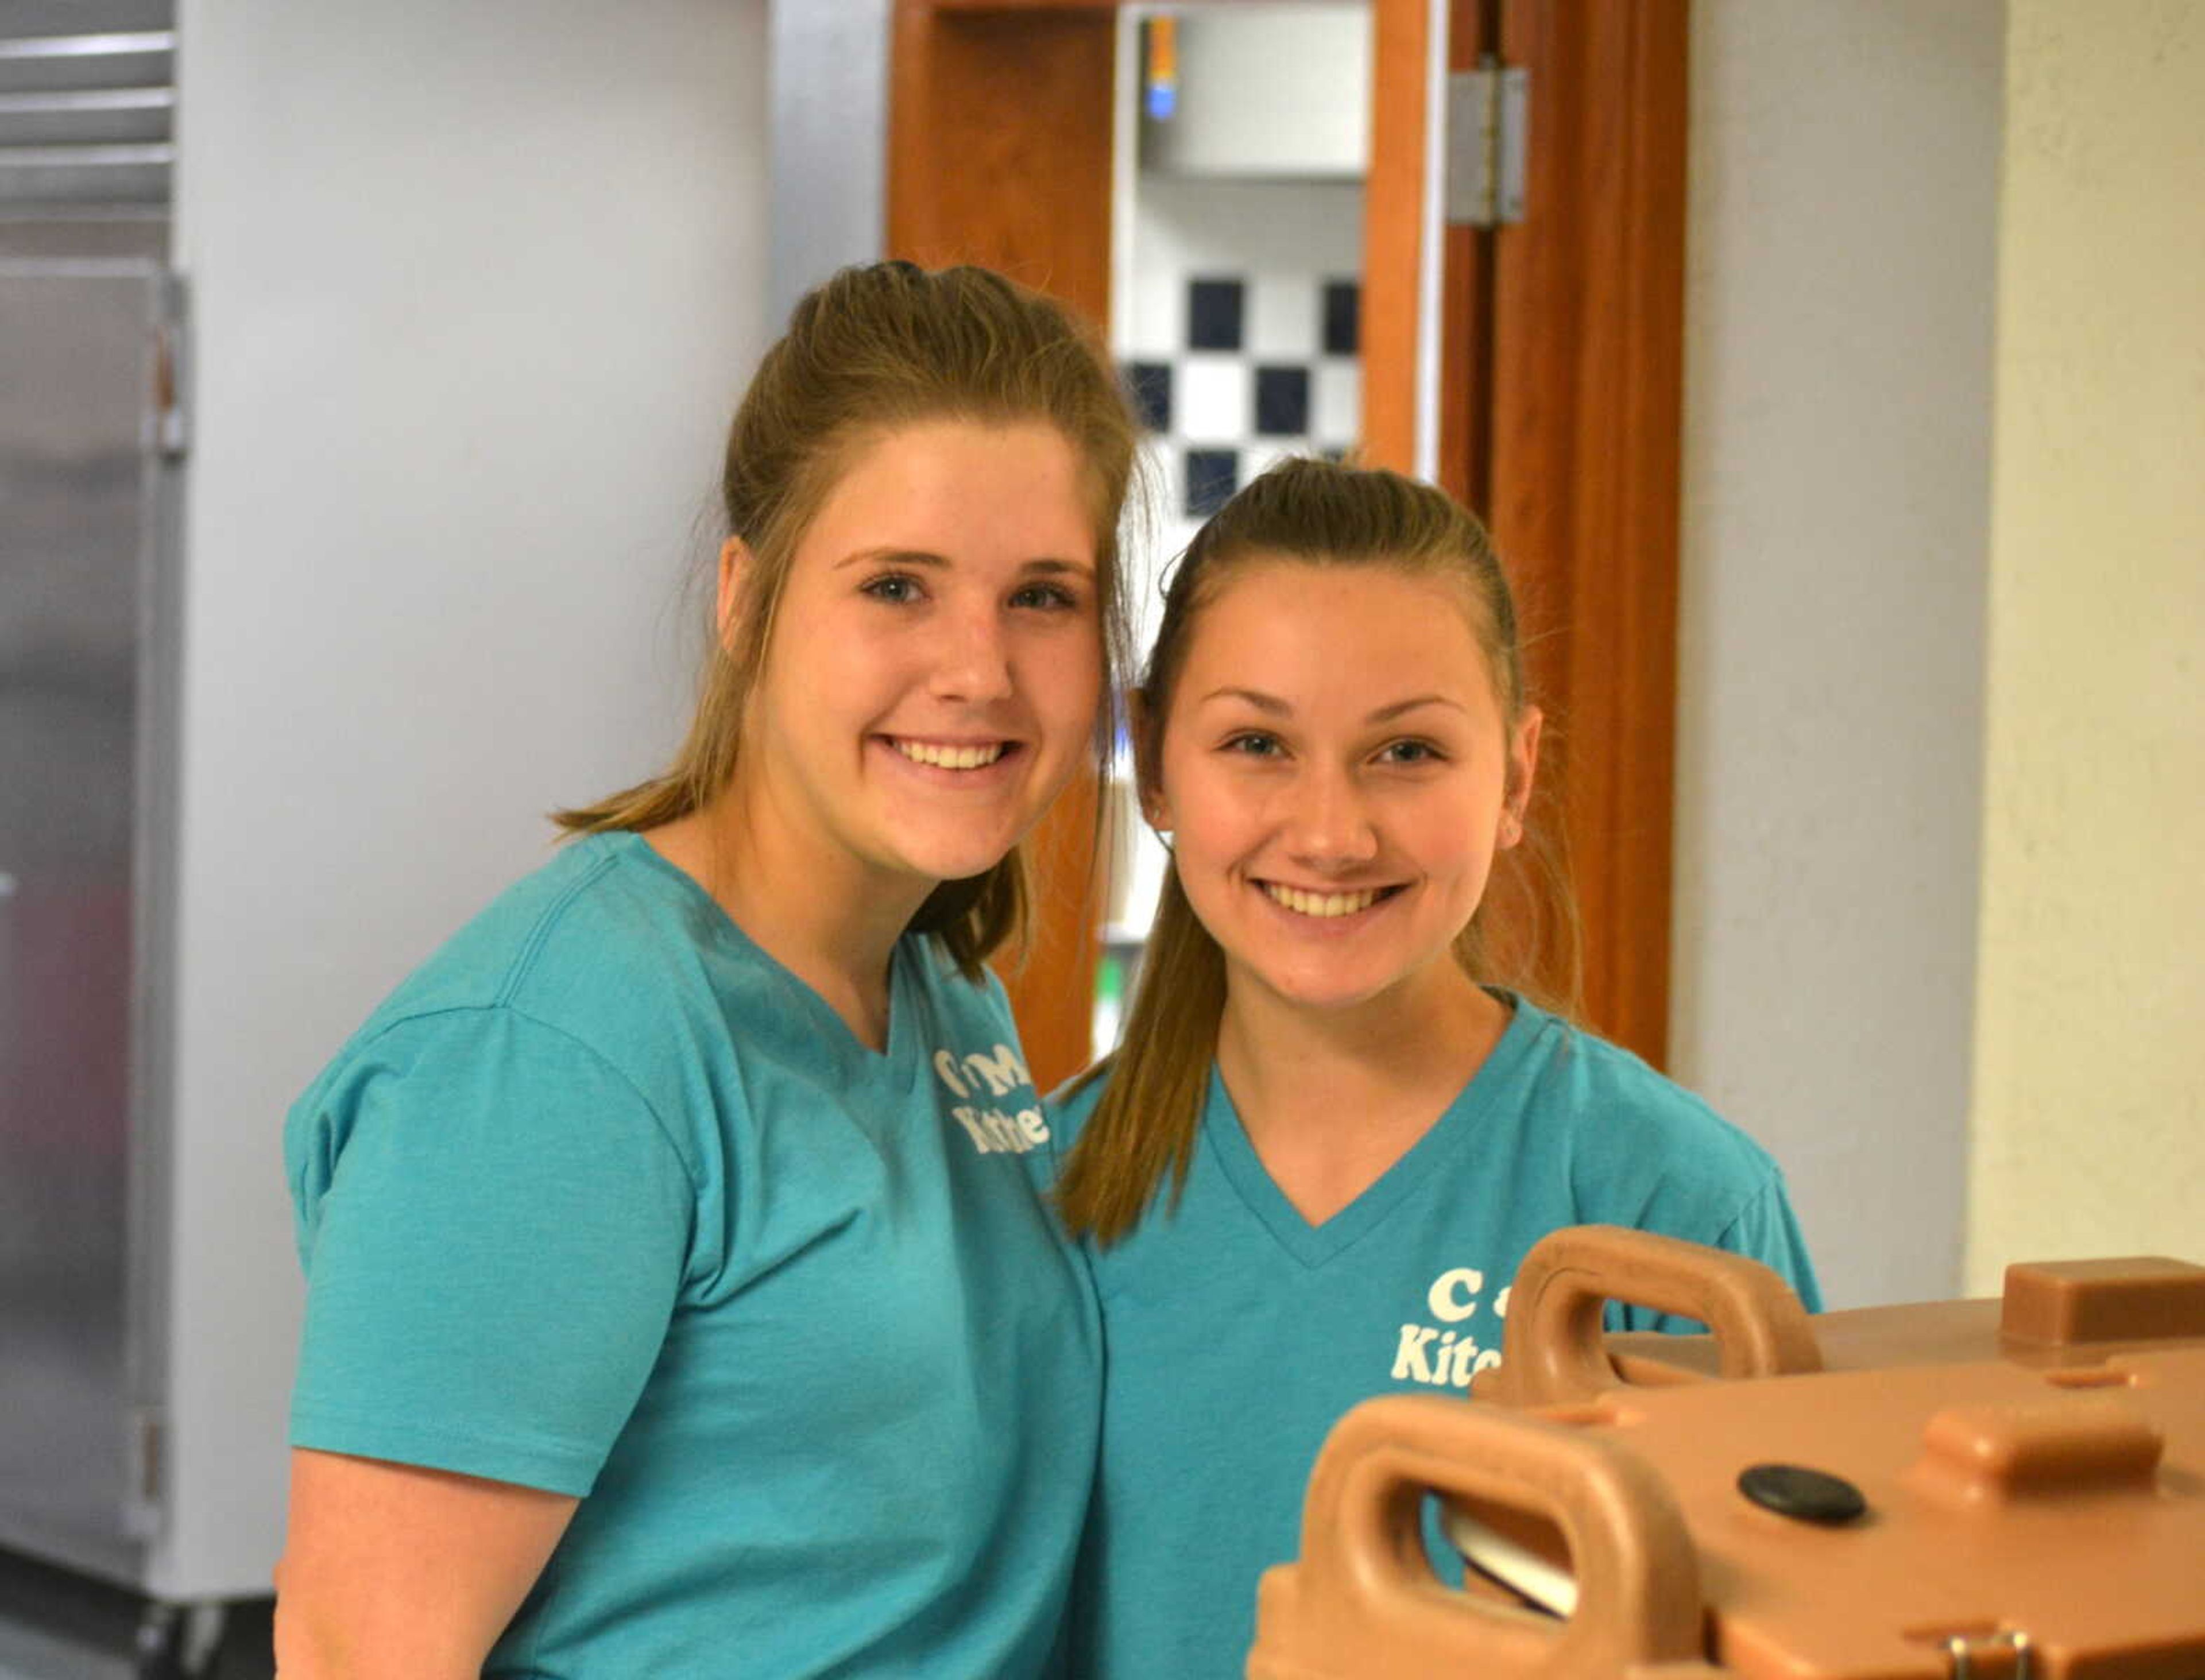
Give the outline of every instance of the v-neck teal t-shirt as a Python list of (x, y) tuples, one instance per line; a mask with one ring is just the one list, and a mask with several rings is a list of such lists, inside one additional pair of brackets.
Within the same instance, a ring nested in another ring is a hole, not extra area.
[[(1107, 1354), (1102, 1456), (1071, 1623), (1073, 1673), (1120, 1679), (1227, 1680), (1244, 1673), (1261, 1572), (1298, 1554), (1301, 1505), (1318, 1448), (1335, 1421), (1356, 1403), (1382, 1392), (1461, 1392), (1476, 1370), (1499, 1361), (1506, 1290), (1526, 1250), (1551, 1230), (1579, 1223), (1620, 1224), (1713, 1244), (1771, 1264), (1818, 1310), (1813, 1273), (1777, 1167), (1755, 1143), (1637, 1058), (1519, 1000), (1501, 1039), (1474, 1077), (1427, 1133), (1355, 1202), (1312, 1227), (1269, 1178), (1215, 1070), (1183, 1197), (1174, 1210), (1166, 1189), (1130, 1238), (1090, 1257), (1102, 1305)], [(1050, 1107), (1060, 1147), (1067, 1149), (1101, 1097), (1101, 1081)], [(1635, 1309), (1616, 1327), (1681, 1328)]]
[(581, 1497), (573, 1523), (484, 1671), (498, 1677), (1028, 1676), (1046, 1671), (1061, 1623), (1095, 1462), (1100, 1337), (1090, 1286), (1038, 1197), (1054, 1150), (999, 985), (964, 981), (931, 941), (909, 937), (895, 950), (886, 1053), (861, 1045), (819, 996), (749, 941), (692, 880), (632, 834), (581, 840), (502, 897), (397, 989), (294, 1107), (285, 1142), (309, 1301), (289, 1436), (295, 1446), (449, 1469)]

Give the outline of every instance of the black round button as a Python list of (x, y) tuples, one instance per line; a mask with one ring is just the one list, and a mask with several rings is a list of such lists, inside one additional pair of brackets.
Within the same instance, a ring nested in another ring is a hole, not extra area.
[(1855, 1520), (1867, 1511), (1867, 1502), (1857, 1487), (1840, 1477), (1806, 1467), (1778, 1463), (1763, 1463), (1749, 1467), (1738, 1475), (1737, 1486), (1746, 1499), (1761, 1507), (1787, 1517), (1834, 1526)]

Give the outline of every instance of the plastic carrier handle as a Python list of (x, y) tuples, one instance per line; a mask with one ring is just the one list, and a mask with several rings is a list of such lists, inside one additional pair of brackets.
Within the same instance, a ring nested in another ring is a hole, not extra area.
[[(1257, 1639), (1246, 1672), (1254, 1680), (1359, 1680), (1364, 1677), (1459, 1673), (1505, 1680), (1600, 1680), (1674, 1664), (1673, 1674), (1705, 1674), (1697, 1556), (1673, 1497), (1654, 1470), (1625, 1446), (1591, 1431), (1474, 1402), (1435, 1396), (1391, 1395), (1364, 1402), (1343, 1416), (1322, 1449), (1305, 1501), (1299, 1562), (1269, 1570), (1259, 1587)], [(1566, 1539), (1578, 1591), (1576, 1613), (1558, 1621), (1448, 1588), (1437, 1580), (1424, 1553), (1420, 1515), (1428, 1492), (1477, 1508), (1501, 1507), (1551, 1521)]]
[(1602, 1310), (1610, 1299), (1703, 1321), (1713, 1333), (1725, 1380), (1820, 1372), (1822, 1360), (1805, 1308), (1779, 1274), (1758, 1261), (1656, 1233), (1608, 1226), (1581, 1226), (1551, 1232), (1526, 1254), (1510, 1290), (1501, 1362), (1481, 1394), (1518, 1407), (1583, 1404), (1618, 1386), (1620, 1380), (1604, 1350)]

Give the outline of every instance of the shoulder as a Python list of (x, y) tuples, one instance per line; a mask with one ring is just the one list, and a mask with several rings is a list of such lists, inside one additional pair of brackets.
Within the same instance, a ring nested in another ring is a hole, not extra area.
[(568, 988), (571, 975), (602, 976), (607, 989), (614, 989), (664, 947), (672, 931), (663, 892), (652, 893), (638, 876), (638, 840), (630, 834), (605, 834), (575, 841), (496, 896), (402, 981), (370, 1017), (357, 1037), (371, 1037), (400, 1019), (453, 1009), (545, 1002)]
[(1518, 1006), (1530, 1038), (1524, 1072), (1531, 1103), (1544, 1111), (1542, 1119), (1614, 1148), (1636, 1145), (1695, 1150), (1754, 1162), (1768, 1160), (1759, 1146), (1691, 1090), (1658, 1072), (1634, 1053), (1524, 1003)]
[(499, 895), (396, 987), (340, 1050), (294, 1107), (292, 1124), (342, 1125), (342, 1112), (373, 1083), (387, 1096), (393, 1078), (427, 1101), (450, 1101), (455, 1087), (507, 1103), (585, 1085), (653, 1116), (687, 1166), (695, 1167), (693, 1143), (670, 1127), (682, 1111), (683, 1071), (704, 1054), (703, 1042), (725, 1015), (698, 957), (701, 931), (687, 924), (681, 899), (639, 871), (640, 841), (616, 834), (578, 841)]
[(1567, 1154), (1571, 1180), (1585, 1219), (1661, 1229), (1682, 1223), (1673, 1233), (1706, 1241), (1781, 1181), (1775, 1163), (1760, 1145), (1692, 1091), (1652, 1068), (1637, 1054), (1524, 1005), (1536, 1033), (1526, 1072), (1530, 1122)]
[(506, 1005), (492, 1003), (399, 1012), (359, 1035), (322, 1072), (292, 1107), (284, 1129), (287, 1167), (295, 1193), (325, 1186), (355, 1138), (366, 1132), (405, 1154), (472, 1148), (536, 1152), (565, 1161), (602, 1150), (669, 1155), (686, 1176), (697, 1171), (696, 1150), (645, 1091), (613, 1060), (584, 1039)]

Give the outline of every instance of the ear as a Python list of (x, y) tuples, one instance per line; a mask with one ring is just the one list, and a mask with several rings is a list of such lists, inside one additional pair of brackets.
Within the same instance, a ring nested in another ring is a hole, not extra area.
[(1527, 704), (1523, 710), (1509, 741), (1507, 780), (1497, 843), (1505, 849), (1521, 841), (1525, 831), (1525, 815), (1534, 787), (1543, 719), (1539, 707)]
[(718, 560), (715, 620), (719, 644), (724, 651), (729, 648), (742, 585), (753, 557), (741, 537), (731, 537), (722, 545)]
[(1172, 826), (1168, 806), (1163, 797), (1151, 733), (1153, 717), (1146, 692), (1137, 688), (1128, 691), (1126, 698), (1129, 731), (1134, 754), (1135, 783), (1143, 816), (1151, 828), (1167, 834)]

